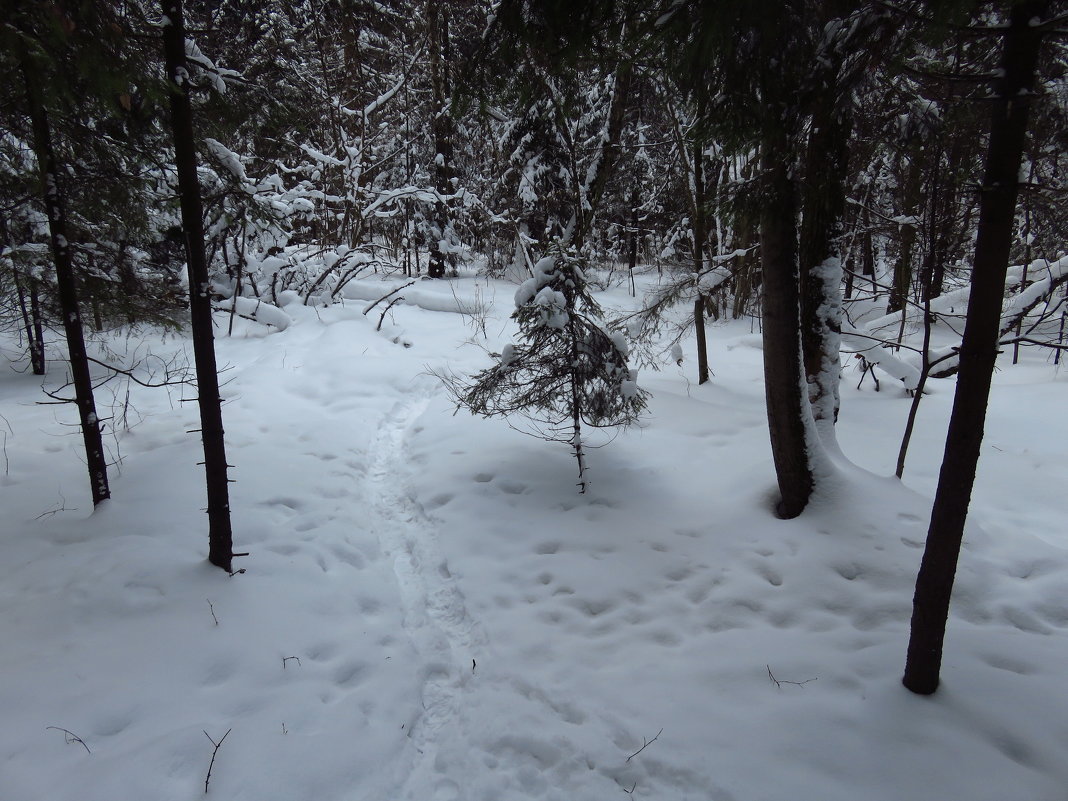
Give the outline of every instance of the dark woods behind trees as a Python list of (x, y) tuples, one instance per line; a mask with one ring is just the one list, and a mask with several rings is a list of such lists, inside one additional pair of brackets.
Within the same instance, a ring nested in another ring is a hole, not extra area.
[[(1063, 346), (1066, 222), (1065, 162), (1068, 140), (1064, 3), (821, 0), (774, 2), (483, 0), (194, 2), (6, 3), (0, 60), (11, 79), (0, 90), (0, 320), (21, 338), (29, 367), (41, 374), (58, 355), (50, 342), (63, 339), (97, 502), (107, 496), (106, 461), (91, 392), (95, 365), (86, 358), (96, 333), (120, 326), (187, 323), (181, 301), (190, 303), (208, 484), (212, 563), (232, 569), (227, 474), (209, 305), (281, 326), (283, 302), (330, 303), (363, 271), (389, 270), (442, 279), (466, 263), (517, 281), (538, 280), (535, 267), (549, 253), (617, 275), (657, 269), (659, 287), (624, 321), (633, 360), (655, 366), (691, 333), (698, 339), (697, 380), (709, 380), (705, 324), (723, 316), (754, 316), (762, 331), (768, 418), (782, 518), (802, 514), (834, 454), (841, 350), (853, 352), (912, 391), (925, 380), (961, 374), (917, 604), (907, 686), (922, 693), (937, 686), (937, 662), (995, 352), (1007, 343)], [(971, 292), (959, 353), (924, 351), (921, 369), (905, 360), (906, 335), (927, 324), (948, 335), (961, 329), (963, 303), (939, 300)], [(608, 333), (614, 379), (624, 380), (622, 354)], [(576, 431), (581, 415), (572, 403), (565, 416)]]

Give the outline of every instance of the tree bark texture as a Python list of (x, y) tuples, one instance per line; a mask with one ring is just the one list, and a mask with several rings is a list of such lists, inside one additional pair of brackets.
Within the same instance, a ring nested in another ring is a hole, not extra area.
[[(73, 262), (71, 257), (64, 199), (59, 183), (60, 173), (52, 142), (50, 122), (44, 103), (42, 88), (38, 81), (37, 68), (24, 51), (22, 66), (32, 126), (35, 152), (39, 168), (45, 211), (48, 220), (59, 296), (71, 373), (79, 415), (94, 506), (110, 497), (107, 464), (102, 442), (100, 424), (96, 409), (89, 364), (86, 351)], [(36, 294), (32, 298), (36, 307)]]
[(912, 692), (929, 695), (937, 689), (950, 599), (983, 436), (987, 404), (998, 345), (999, 326), (1014, 225), (1019, 171), (1025, 140), (1043, 30), (1031, 24), (1032, 19), (1045, 20), (1049, 2), (1019, 2), (1011, 6), (1009, 25), (1003, 35), (1002, 74), (992, 106), (989, 141), (985, 165), (967, 319), (960, 352), (960, 365), (947, 439), (925, 549), (916, 584), (910, 638), (903, 684)]
[(806, 432), (811, 412), (803, 391), (804, 373), (801, 355), (800, 306), (796, 228), (797, 203), (795, 186), (787, 156), (792, 152), (789, 136), (772, 122), (765, 127), (761, 144), (761, 161), (764, 174), (764, 192), (760, 218), (762, 281), (762, 319), (764, 372), (768, 419), (773, 457), (781, 498), (777, 511), (782, 518), (795, 518), (805, 509), (815, 485)]
[(761, 191), (759, 217), (761, 273), (762, 329), (765, 394), (772, 456), (781, 497), (776, 509), (780, 518), (794, 518), (804, 511), (815, 485), (812, 448), (817, 447), (808, 400), (802, 356), (798, 241), (797, 140), (800, 122), (797, 93), (800, 82), (797, 27), (802, 16), (800, 2), (786, 2), (763, 17), (758, 53), (764, 66), (758, 77), (762, 106), (759, 112), (759, 162), (761, 173)]
[(214, 342), (209, 276), (204, 244), (203, 217), (188, 86), (189, 76), (186, 62), (184, 22), (181, 0), (165, 0), (163, 7), (168, 23), (162, 26), (167, 73), (170, 84), (170, 100), (183, 229), (187, 259), (192, 333), (206, 477), (209, 526), (209, 562), (231, 572), (232, 539), (225, 444)]

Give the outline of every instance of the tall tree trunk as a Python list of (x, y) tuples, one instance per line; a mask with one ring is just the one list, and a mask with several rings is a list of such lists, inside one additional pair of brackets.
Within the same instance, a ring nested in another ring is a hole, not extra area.
[(27, 339), (27, 347), (33, 375), (44, 375), (46, 371), (46, 365), (43, 340), (43, 323), (41, 316), (38, 292), (35, 279), (31, 277), (28, 279), (30, 303), (27, 307), (26, 291), (23, 287), (18, 270), (13, 267), (12, 272), (12, 277)]
[(994, 99), (981, 200), (968, 312), (960, 353), (960, 364), (953, 406), (925, 550), (917, 580), (906, 666), (902, 683), (917, 694), (932, 694), (938, 687), (942, 652), (951, 594), (982, 440), (992, 375), (996, 358), (1006, 274), (1011, 250), (1019, 174), (1043, 32), (1032, 20), (1045, 21), (1049, 7), (1048, 0), (1013, 3), (1004, 35), (1001, 79)]
[(31, 362), (35, 375), (44, 375), (46, 371), (46, 361), (43, 334), (44, 325), (38, 286), (36, 280), (31, 280), (29, 289), (30, 301), (30, 316), (32, 324), (33, 334), (30, 346)]
[(639, 194), (637, 182), (635, 177), (635, 183), (632, 188), (630, 201), (631, 213), (628, 252), (628, 269), (630, 290), (632, 297), (636, 296), (635, 270), (637, 263), (637, 257), (639, 233)]
[(798, 238), (798, 202), (796, 181), (799, 122), (797, 88), (799, 83), (796, 27), (802, 16), (800, 0), (784, 3), (766, 15), (760, 35), (760, 88), (762, 105), (759, 144), (761, 187), (759, 218), (760, 242), (763, 358), (766, 405), (773, 461), (781, 497), (776, 510), (781, 518), (794, 518), (804, 511), (815, 485), (813, 464), (819, 444), (812, 422), (802, 357)]
[[(436, 0), (428, 0), (427, 7), (429, 34), (429, 52), (434, 112), (433, 129), (436, 153), (435, 160), (435, 182), (438, 195), (446, 196), (456, 193), (451, 181), (451, 166), (453, 157), (450, 100), (449, 61), (450, 57), (449, 36), (449, 10), (447, 4), (441, 4)], [(427, 275), (432, 278), (444, 278), (446, 273), (446, 255), (440, 243), (447, 239), (449, 219), (447, 202), (439, 199), (435, 206), (435, 231), (430, 244), (430, 259)]]
[(848, 163), (848, 139), (851, 126), (843, 111), (833, 99), (839, 93), (828, 90), (818, 101), (814, 111), (806, 156), (805, 182), (803, 190), (803, 220), (800, 233), (801, 315), (802, 348), (809, 398), (814, 418), (818, 426), (832, 426), (837, 419), (839, 407), (841, 277), (842, 273), (841, 252), (842, 220), (845, 212), (845, 185)]
[[(913, 259), (917, 224), (915, 218), (922, 187), (920, 157), (915, 148), (912, 157), (904, 168), (906, 172), (903, 194), (903, 215), (914, 221), (899, 224), (899, 247), (898, 258), (895, 263), (893, 281), (887, 307), (887, 314), (905, 310), (907, 305), (914, 272)], [(902, 326), (903, 328), (908, 313), (902, 313)]]
[(188, 266), (191, 321), (207, 491), (209, 526), (209, 562), (232, 573), (231, 561), (233, 556), (226, 455), (214, 342), (209, 278), (204, 243), (201, 200), (188, 87), (182, 0), (165, 0), (163, 7), (167, 23), (162, 27), (167, 73), (170, 84), (170, 100), (183, 229)]
[(790, 137), (774, 119), (766, 123), (761, 142), (761, 163), (764, 174), (764, 192), (760, 217), (760, 233), (762, 276), (762, 319), (764, 374), (769, 428), (773, 457), (781, 498), (777, 511), (782, 518), (795, 518), (804, 510), (814, 487), (811, 447), (807, 434), (811, 412), (803, 390), (804, 378), (801, 349), (796, 216), (797, 212), (796, 189), (791, 173), (792, 153)]
[(700, 279), (704, 266), (705, 248), (708, 235), (706, 200), (706, 186), (703, 161), (703, 154), (700, 142), (695, 142), (692, 150), (693, 166), (693, 186), (692, 190), (693, 204), (692, 214), (693, 254), (695, 274), (696, 297), (694, 301), (694, 321), (697, 349), (697, 365), (699, 385), (706, 383), (709, 379), (709, 372), (704, 312), (705, 300), (700, 288)]
[(960, 136), (954, 136), (951, 141), (944, 168), (946, 174), (943, 179), (940, 174), (938, 195), (940, 201), (934, 206), (937, 213), (936, 223), (932, 227), (932, 243), (930, 247), (932, 254), (930, 276), (925, 288), (927, 298), (936, 298), (942, 294), (945, 277), (945, 270), (956, 223), (957, 208), (956, 204), (957, 196), (954, 184), (954, 176), (961, 158), (962, 146)]
[(45, 211), (48, 220), (59, 296), (71, 373), (80, 420), (94, 506), (110, 497), (107, 464), (103, 446), (99, 419), (97, 415), (88, 360), (85, 345), (73, 263), (71, 257), (64, 199), (59, 183), (60, 174), (52, 142), (50, 124), (36, 67), (25, 50), (22, 54), (22, 66), (33, 132), (34, 148), (40, 174)]
[(863, 212), (863, 220), (864, 232), (862, 236), (861, 257), (861, 274), (869, 279), (872, 285), (873, 297), (877, 291), (877, 285), (875, 273), (875, 248), (871, 230), (870, 213), (866, 207)]

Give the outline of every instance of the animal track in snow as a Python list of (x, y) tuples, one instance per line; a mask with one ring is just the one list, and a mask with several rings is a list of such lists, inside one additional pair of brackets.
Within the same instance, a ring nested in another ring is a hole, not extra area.
[(361, 683), (363, 674), (366, 672), (367, 664), (358, 661), (344, 664), (337, 668), (333, 675), (334, 683), (340, 687), (347, 689), (351, 689)]

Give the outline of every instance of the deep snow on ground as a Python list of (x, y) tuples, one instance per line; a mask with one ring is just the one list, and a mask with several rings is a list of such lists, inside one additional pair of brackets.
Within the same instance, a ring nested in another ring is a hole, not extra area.
[[(229, 730), (215, 758), (207, 796), (237, 801), (603, 801), (631, 797), (669, 801), (1063, 801), (1068, 798), (1068, 715), (1068, 536), (1063, 525), (1067, 379), (1036, 352), (998, 374), (947, 639), (942, 688), (931, 698), (914, 697), (900, 685), (914, 582), (938, 469), (953, 385), (939, 381), (923, 403), (903, 485), (890, 477), (909, 401), (891, 380), (878, 393), (846, 364), (839, 437), (846, 461), (801, 518), (785, 523), (770, 513), (774, 482), (764, 416), (759, 341), (747, 320), (710, 328), (713, 382), (698, 388), (691, 362), (641, 376), (652, 397), (646, 421), (590, 455), (592, 489), (581, 497), (568, 450), (454, 410), (433, 370), (479, 370), (509, 337), (512, 285), (467, 279), (418, 285), (418, 304), (394, 306), (379, 333), (362, 300), (323, 310), (288, 305), (294, 324), (281, 333), (245, 321), (216, 343), (224, 373), (235, 544), (246, 572), (232, 577), (206, 564), (206, 526), (195, 408), (189, 388), (131, 389), (129, 428), (108, 439), (117, 457), (112, 499), (92, 514), (70, 408), (40, 405), (39, 379), (4, 368), (0, 375), (3, 457), (0, 485), (0, 800), (159, 801), (201, 798), (214, 745)], [(476, 297), (492, 305), (484, 340), (475, 321), (444, 310)], [(183, 342), (112, 342), (167, 354)], [(349, 297), (375, 298), (389, 287), (354, 285)], [(621, 306), (629, 299), (617, 288), (606, 300)]]

